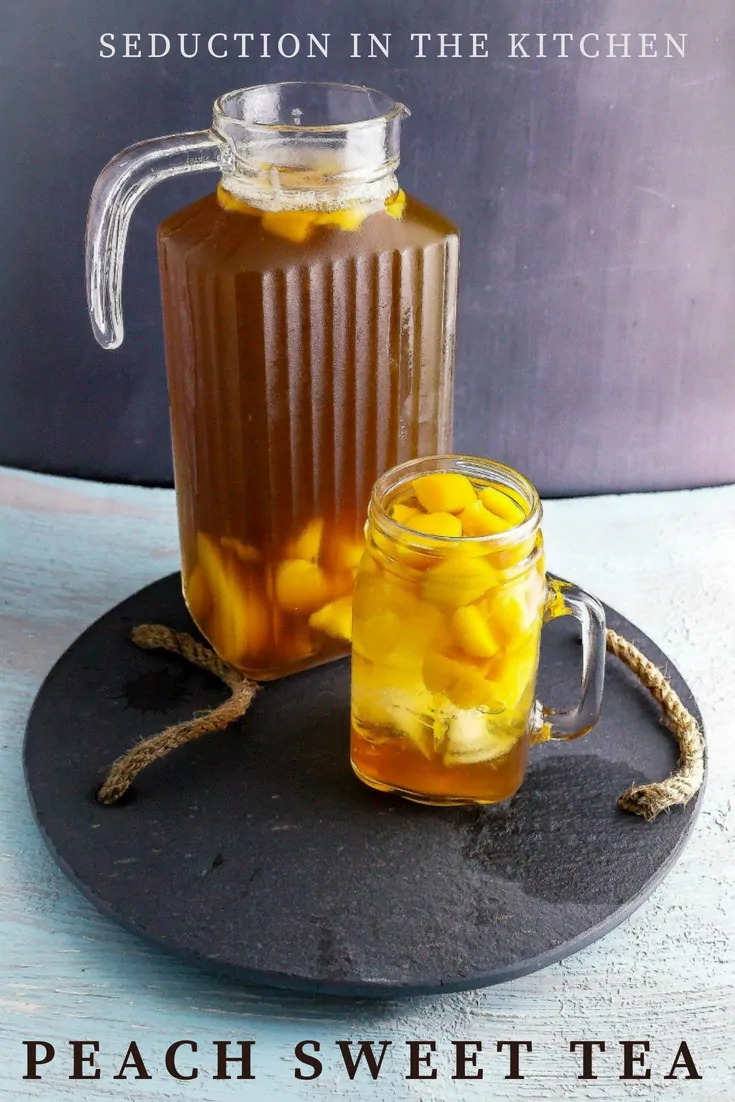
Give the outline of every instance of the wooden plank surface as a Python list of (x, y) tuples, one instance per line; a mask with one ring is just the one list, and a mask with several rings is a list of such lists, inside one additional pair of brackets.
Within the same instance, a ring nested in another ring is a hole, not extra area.
[[(641, 626), (676, 662), (699, 700), (709, 735), (710, 777), (705, 803), (694, 837), (674, 871), (635, 915), (610, 935), (565, 962), (501, 987), (455, 996), (377, 1003), (316, 1000), (249, 990), (210, 978), (138, 942), (97, 914), (55, 867), (35, 829), (22, 782), (21, 749), (24, 721), (41, 680), (62, 652), (91, 621), (139, 587), (178, 567), (174, 500), (171, 491), (106, 486), (0, 470), (0, 998), (0, 1099), (145, 1099), (326, 1098), (442, 1100), (446, 1098), (579, 1099), (697, 1098), (709, 1102), (732, 1102), (735, 1050), (730, 1036), (735, 1010), (735, 904), (733, 788), (735, 761), (732, 707), (735, 690), (735, 488), (548, 502), (544, 525), (551, 568), (586, 587)], [(217, 1081), (213, 1041), (253, 1040), (253, 1082)], [(335, 1040), (392, 1041), (375, 1083), (362, 1066), (351, 1082)], [(483, 1083), (453, 1083), (453, 1040), (482, 1041)], [(651, 1080), (622, 1081), (621, 1040), (650, 1040)], [(85, 1082), (70, 1080), (72, 1040), (99, 1040), (100, 1080)], [(436, 1080), (409, 1081), (406, 1040), (436, 1040)], [(295, 1079), (294, 1045), (305, 1038), (320, 1041), (325, 1071), (311, 1083)], [(182, 1051), (180, 1065), (202, 1069), (196, 1082), (178, 1082), (166, 1073), (163, 1056), (170, 1043), (185, 1038), (198, 1042), (198, 1055)], [(39, 1082), (25, 1082), (25, 1040), (48, 1040), (58, 1051)], [(580, 1058), (569, 1053), (570, 1040), (605, 1039), (608, 1050), (596, 1059), (598, 1081), (579, 1081)], [(524, 1080), (507, 1081), (508, 1059), (496, 1053), (496, 1040), (531, 1040), (534, 1052), (523, 1059)], [(681, 1040), (687, 1040), (703, 1081), (665, 1080)], [(114, 1080), (130, 1041), (138, 1042), (152, 1080)]]

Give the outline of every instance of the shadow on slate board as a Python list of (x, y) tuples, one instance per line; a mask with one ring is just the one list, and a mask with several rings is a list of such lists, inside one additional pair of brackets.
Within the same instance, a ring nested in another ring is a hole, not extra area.
[[(617, 797), (631, 784), (663, 777), (676, 765), (675, 742), (658, 722), (658, 709), (630, 672), (610, 658), (601, 723), (586, 739), (536, 747), (525, 783), (514, 799), (489, 808), (429, 809), (369, 790), (354, 778), (348, 765), (349, 665), (342, 661), (266, 685), (242, 721), (143, 771), (130, 798), (114, 808), (100, 808), (94, 796), (109, 763), (141, 738), (214, 705), (226, 691), (215, 679), (164, 653), (139, 651), (127, 638), (132, 625), (160, 621), (179, 630), (192, 630), (176, 575), (143, 589), (92, 626), (59, 661), (39, 693), (28, 724), (25, 751), (26, 778), (37, 821), (57, 862), (104, 913), (166, 950), (236, 979), (310, 992), (379, 997), (454, 990), (507, 980), (558, 960), (608, 932), (642, 903), (676, 860), (692, 829), (702, 796), (649, 824), (616, 808)], [(551, 706), (571, 703), (579, 678), (580, 645), (565, 620), (545, 629), (539, 695)], [(686, 705), (699, 715), (687, 686), (656, 646), (619, 615), (607, 609), (609, 623), (665, 668)]]

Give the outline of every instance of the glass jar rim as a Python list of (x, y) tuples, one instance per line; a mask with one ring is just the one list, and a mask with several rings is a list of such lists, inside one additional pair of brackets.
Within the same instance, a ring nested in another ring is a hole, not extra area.
[[(285, 81), (246, 86), (226, 92), (214, 101), (214, 129), (219, 131), (218, 121), (225, 122), (227, 126), (239, 125), (248, 130), (265, 133), (270, 132), (280, 132), (314, 134), (332, 134), (364, 128), (410, 116), (410, 110), (406, 105), (367, 85), (358, 85), (340, 82), (298, 81)], [(266, 94), (277, 89), (330, 89), (376, 97), (385, 102), (386, 108), (366, 118), (350, 122), (327, 123), (314, 125), (280, 122), (261, 122), (229, 113), (227, 109), (228, 104), (247, 94)]]
[[(374, 525), (389, 539), (409, 544), (429, 554), (433, 551), (428, 541), (441, 553), (448, 548), (470, 547), (505, 548), (531, 538), (538, 531), (543, 515), (543, 508), (537, 491), (530, 480), (510, 466), (491, 459), (457, 454), (440, 454), (410, 460), (395, 466), (384, 473), (374, 484), (368, 509), (368, 525)], [(469, 478), (482, 479), (501, 483), (521, 494), (527, 503), (528, 511), (522, 522), (502, 532), (479, 536), (459, 536), (429, 535), (412, 529), (409, 524), (403, 524), (390, 515), (386, 507), (387, 497), (420, 475), (429, 473), (460, 473)]]

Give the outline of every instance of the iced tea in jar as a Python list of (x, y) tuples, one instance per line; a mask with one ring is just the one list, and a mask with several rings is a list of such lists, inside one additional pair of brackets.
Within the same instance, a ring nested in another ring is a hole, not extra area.
[(99, 343), (112, 348), (122, 340), (121, 273), (126, 232), (134, 204), (156, 181), (185, 172), (217, 168), (221, 175), (216, 191), (166, 219), (159, 228), (158, 243), (184, 593), (192, 618), (223, 659), (255, 678), (268, 680), (349, 652), (354, 576), (363, 548), (363, 523), (373, 483), (386, 469), (407, 460), (451, 447), (458, 238), (452, 223), (402, 190), (396, 176), (405, 106), (370, 88), (332, 84), (287, 83), (241, 89), (217, 100), (211, 130), (142, 142), (121, 154), (101, 173), (92, 198), (88, 228), (87, 274), (91, 317)]
[[(523, 781), (531, 742), (543, 738), (574, 738), (589, 731), (599, 716), (604, 675), (605, 613), (597, 601), (573, 585), (546, 576), (539, 495), (519, 472), (487, 460), (444, 455), (408, 462), (386, 473), (376, 484), (369, 507), (366, 550), (359, 567), (355, 586), (352, 669), (351, 762), (356, 775), (370, 786), (428, 804), (497, 803), (515, 794)], [(574, 710), (553, 713), (536, 702), (536, 685), (542, 624), (548, 619), (566, 612), (578, 617), (582, 628), (582, 694)]]

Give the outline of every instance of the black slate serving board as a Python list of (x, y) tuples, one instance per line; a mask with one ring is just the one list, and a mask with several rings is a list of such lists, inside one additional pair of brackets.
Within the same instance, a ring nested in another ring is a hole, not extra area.
[[(372, 791), (353, 778), (348, 761), (349, 663), (343, 661), (266, 685), (242, 721), (145, 770), (122, 805), (103, 809), (94, 798), (109, 763), (138, 740), (220, 702), (228, 691), (220, 682), (170, 654), (140, 651), (127, 638), (132, 626), (149, 621), (193, 632), (176, 574), (137, 592), (96, 622), (64, 654), (42, 685), (28, 722), (24, 752), (28, 792), (40, 828), (57, 863), (104, 913), (169, 952), (244, 981), (309, 992), (364, 996), (405, 995), (479, 987), (523, 975), (573, 953), (611, 930), (642, 903), (675, 863), (693, 828), (703, 794), (650, 824), (617, 809), (616, 799), (629, 784), (663, 778), (677, 761), (674, 739), (660, 724), (658, 708), (630, 672), (609, 656), (603, 714), (598, 729), (580, 741), (537, 746), (523, 787), (510, 802), (490, 808), (430, 809)], [(568, 706), (577, 696), (580, 654), (572, 620), (560, 619), (545, 628), (538, 696), (550, 706)], [(608, 623), (664, 668), (689, 710), (701, 718), (688, 686), (662, 652), (632, 624), (608, 607)]]

